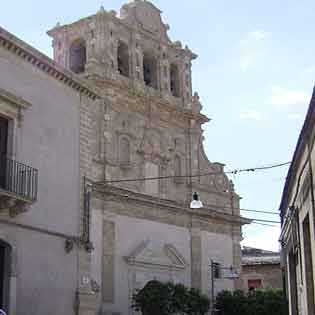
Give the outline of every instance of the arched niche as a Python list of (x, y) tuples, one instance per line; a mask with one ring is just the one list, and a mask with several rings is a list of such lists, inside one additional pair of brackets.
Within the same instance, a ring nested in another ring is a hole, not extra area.
[(77, 73), (81, 73), (85, 71), (86, 57), (86, 45), (84, 40), (82, 39), (78, 39), (74, 41), (73, 41), (70, 47), (70, 68), (73, 72)]
[(180, 96), (180, 82), (179, 69), (177, 64), (171, 64), (170, 69), (170, 89), (173, 96), (178, 97)]
[(143, 75), (144, 81), (146, 85), (156, 89), (158, 87), (157, 70), (157, 62), (156, 58), (153, 53), (149, 52), (144, 52), (143, 59)]
[(127, 44), (119, 40), (117, 54), (117, 58), (118, 70), (120, 74), (124, 76), (129, 77), (129, 49)]

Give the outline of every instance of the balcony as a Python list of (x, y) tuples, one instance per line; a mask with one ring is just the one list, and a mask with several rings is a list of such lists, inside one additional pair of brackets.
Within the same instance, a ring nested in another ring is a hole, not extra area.
[(14, 216), (22, 212), (26, 211), (29, 205), (36, 201), (37, 197), (38, 179), (38, 170), (19, 162), (9, 158), (5, 157), (0, 159), (0, 210), (8, 210), (11, 216)]

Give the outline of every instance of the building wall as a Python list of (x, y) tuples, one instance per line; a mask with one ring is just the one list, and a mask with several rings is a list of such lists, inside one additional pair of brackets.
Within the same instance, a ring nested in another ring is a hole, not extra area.
[[(79, 94), (26, 61), (5, 49), (0, 48), (0, 88), (30, 103), (30, 107), (24, 110), (22, 120), (14, 120), (14, 141), (11, 152), (11, 157), (20, 162), (38, 169), (38, 200), (25, 212), (11, 218), (7, 212), (3, 211), (0, 216), (0, 238), (9, 243), (14, 249), (15, 270), (13, 276), (15, 284), (11, 286), (11, 295), (12, 303), (9, 314), (74, 314), (75, 293), (77, 286), (77, 254), (76, 250), (67, 254), (64, 248), (67, 235), (71, 238), (78, 236), (80, 215), (79, 208), (79, 109), (80, 99)], [(0, 103), (0, 115), (10, 116), (7, 110), (8, 104), (1, 98)], [(4, 219), (10, 223), (3, 223)]]
[[(314, 142), (314, 125), (313, 116), (309, 116), (307, 123), (307, 127), (303, 131), (294, 161), (294, 168), (293, 172), (290, 176), (290, 182), (287, 190), (283, 196), (282, 209), (284, 216), (284, 223), (282, 227), (282, 239), (288, 285), (288, 297), (290, 304), (290, 314), (296, 314), (294, 307), (294, 292), (296, 289), (297, 295), (297, 306), (299, 314), (313, 314), (313, 307), (315, 299), (314, 290), (311, 292), (314, 287), (315, 263), (313, 258), (315, 253), (314, 230), (314, 191), (313, 191), (315, 159)], [(306, 243), (304, 237), (307, 229), (304, 223), (308, 215), (309, 220), (310, 242)], [(294, 279), (294, 270), (290, 266), (290, 253), (294, 254), (296, 258), (296, 265), (295, 269), (296, 277)], [(306, 267), (306, 262), (310, 257), (313, 260), (308, 273)], [(309, 112), (313, 112), (314, 102), (312, 97)], [(293, 207), (291, 212), (289, 207)]]
[[(210, 233), (203, 230), (202, 235), (202, 291), (210, 297), (212, 288), (211, 283), (211, 259), (215, 262), (220, 264), (223, 268), (227, 268), (234, 265), (233, 248), (233, 240), (231, 235), (227, 234)], [(214, 279), (214, 291), (215, 295), (223, 290), (234, 290), (234, 280), (223, 279)], [(224, 244), (224, 246), (213, 246), (213, 244)], [(223, 275), (225, 270), (222, 270)]]
[[(95, 200), (93, 204), (92, 238), (95, 249), (92, 256), (92, 277), (101, 287), (101, 293), (99, 301), (100, 308), (104, 314), (134, 314), (130, 308), (132, 295), (136, 289), (140, 289), (149, 281), (155, 279), (165, 282), (170, 281), (182, 283), (188, 286), (199, 286), (203, 293), (210, 297), (211, 288), (210, 259), (220, 262), (224, 266), (233, 266), (233, 238), (224, 227), (218, 232), (208, 232), (196, 224), (194, 229), (188, 228), (184, 214), (177, 213), (177, 225), (175, 220), (168, 216), (163, 208), (152, 208), (131, 202), (129, 207), (125, 204), (110, 203), (105, 207), (111, 211), (104, 211), (101, 201)], [(219, 279), (215, 281), (215, 293), (225, 289), (234, 289), (234, 281)], [(168, 254), (164, 247), (171, 246), (180, 259)], [(141, 216), (141, 212), (151, 212), (151, 220), (146, 219)], [(160, 218), (152, 219), (156, 211), (160, 211)], [(224, 242), (224, 249), (212, 245)], [(128, 215), (120, 215), (122, 207)], [(138, 213), (133, 209), (136, 204)]]
[(248, 285), (248, 280), (261, 280), (261, 288), (268, 288), (281, 289), (283, 288), (282, 273), (280, 266), (280, 264), (271, 264), (269, 265), (265, 264), (260, 265), (242, 265), (242, 289), (247, 292), (249, 288)]

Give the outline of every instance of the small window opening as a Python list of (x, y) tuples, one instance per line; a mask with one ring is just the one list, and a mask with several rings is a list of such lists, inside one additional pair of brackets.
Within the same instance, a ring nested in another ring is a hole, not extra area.
[(143, 71), (144, 81), (146, 85), (155, 88), (157, 88), (157, 65), (156, 58), (150, 54), (145, 53), (143, 59)]
[(139, 67), (140, 67), (140, 60), (138, 52), (136, 55), (136, 66)]
[(70, 47), (70, 68), (73, 72), (77, 73), (81, 73), (84, 72), (85, 68), (86, 60), (86, 46), (84, 41), (82, 40), (75, 40)]
[(173, 96), (178, 97), (180, 96), (180, 88), (179, 77), (179, 73), (178, 66), (174, 64), (172, 64), (170, 68), (170, 89)]

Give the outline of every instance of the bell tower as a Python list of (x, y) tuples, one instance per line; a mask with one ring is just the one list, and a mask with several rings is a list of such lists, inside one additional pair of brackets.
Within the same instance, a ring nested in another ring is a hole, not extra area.
[(160, 10), (151, 3), (143, 0), (136, 0), (123, 6), (118, 14), (114, 11), (105, 11), (103, 7), (95, 14), (68, 25), (57, 25), (47, 33), (53, 38), (54, 60), (62, 66), (86, 78), (93, 78), (111, 80), (125, 88), (129, 88), (161, 97), (182, 107), (187, 107), (191, 100), (192, 95), (191, 74), (191, 61), (197, 57), (187, 46), (183, 48), (180, 41), (171, 42), (167, 34), (169, 26), (163, 23)]

